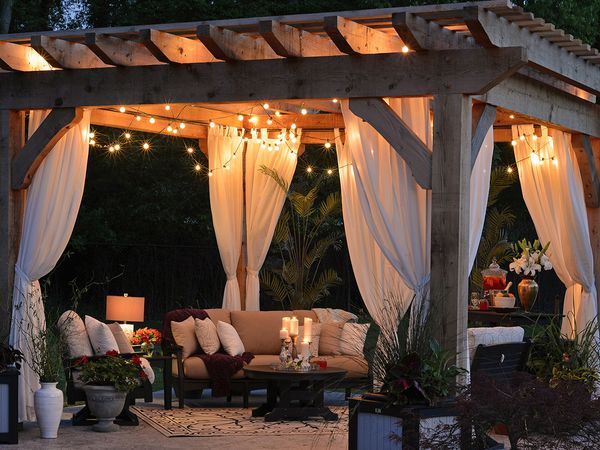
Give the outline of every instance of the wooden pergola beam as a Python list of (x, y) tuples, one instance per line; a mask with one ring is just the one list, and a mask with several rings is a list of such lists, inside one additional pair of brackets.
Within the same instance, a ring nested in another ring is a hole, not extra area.
[(356, 98), (350, 100), (349, 107), (352, 112), (372, 126), (394, 149), (404, 160), (411, 169), (414, 177), (418, 184), (424, 189), (431, 189), (432, 177), (432, 153), (423, 142), (382, 98)]
[(263, 20), (259, 22), (259, 33), (276, 54), (283, 57), (298, 57), (331, 56), (338, 55), (341, 53), (331, 40), (322, 37), (312, 33), (272, 20)]
[(96, 56), (106, 64), (117, 66), (151, 65), (160, 63), (145, 46), (137, 42), (100, 34), (92, 33), (86, 33), (85, 38), (85, 43)]
[(214, 57), (218, 59), (230, 61), (235, 60), (271, 59), (280, 57), (267, 43), (265, 40), (259, 37), (256, 38), (226, 29), (209, 25), (200, 25), (197, 29), (197, 37)]
[(364, 54), (401, 52), (405, 43), (397, 36), (390, 35), (378, 30), (344, 18), (340, 16), (329, 16), (324, 18), (324, 27), (325, 31), (333, 42), (341, 52), (348, 54)]
[(110, 67), (96, 55), (85, 45), (56, 38), (40, 35), (31, 37), (31, 46), (51, 65), (56, 68), (72, 69), (93, 68), (101, 68)]
[(425, 96), (440, 92), (477, 94), (485, 92), (511, 75), (527, 62), (527, 57), (521, 48), (445, 50), (406, 54), (384, 54), (362, 55), (359, 59), (342, 56), (236, 62), (236, 64), (201, 64), (124, 67), (96, 70), (56, 71), (0, 74), (0, 109), (36, 109), (57, 107), (99, 106), (126, 104), (197, 103), (255, 101), (259, 99), (304, 99), (408, 96)]
[(141, 42), (157, 60), (166, 63), (187, 64), (209, 62), (214, 61), (214, 57), (201, 43), (196, 40), (161, 31), (154, 29), (144, 29), (139, 32)]
[(573, 84), (596, 95), (600, 95), (600, 73), (599, 69), (554, 44), (550, 40), (517, 25), (502, 17), (498, 17), (493, 13), (476, 6), (469, 6), (464, 8), (465, 22), (477, 42), (484, 47), (495, 47), (518, 46), (527, 48), (529, 57), (529, 64), (541, 71), (547, 72), (558, 78)]
[(15, 44), (8, 42), (0, 41), (0, 68), (10, 71), (16, 71), (23, 72), (45, 70), (49, 70), (52, 68), (43, 57), (32, 48), (23, 45)]
[(466, 48), (473, 48), (472, 39), (470, 43), (468, 38), (455, 32), (449, 30), (432, 21), (428, 21), (416, 15), (406, 12), (396, 13), (392, 15), (392, 23), (397, 33), (410, 49), (418, 51)]
[(473, 105), (472, 118), (473, 123), (472, 130), (471, 153), (471, 171), (474, 166), (484, 140), (491, 126), (493, 125), (496, 118), (496, 108), (491, 105), (478, 103), (478, 104)]
[(571, 141), (574, 152), (576, 156), (583, 183), (586, 207), (591, 208), (600, 208), (600, 168), (598, 164), (600, 155), (594, 153), (590, 137), (586, 135), (578, 134), (574, 134)]
[(59, 108), (52, 110), (33, 134), (26, 142), (23, 148), (15, 157), (12, 162), (12, 188), (15, 190), (22, 189), (26, 189), (29, 185), (36, 171), (48, 153), (53, 149), (56, 144), (67, 132), (70, 129), (81, 121), (83, 117), (83, 109), (79, 108)]

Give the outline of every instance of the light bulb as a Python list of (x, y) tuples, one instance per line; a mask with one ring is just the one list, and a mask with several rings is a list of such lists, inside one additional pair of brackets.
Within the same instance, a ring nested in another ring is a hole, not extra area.
[(174, 128), (172, 132), (174, 134), (178, 134), (178, 129)]
[(182, 123), (179, 124), (179, 128), (181, 129), (185, 129), (186, 125), (186, 124), (182, 122)]
[(130, 139), (131, 138), (131, 134), (128, 132), (127, 131), (124, 135), (126, 139)]
[(511, 168), (510, 165), (507, 169), (507, 173), (509, 173), (509, 174), (513, 172), (512, 166)]
[(558, 166), (558, 159), (557, 161), (556, 157), (552, 157), (552, 163), (554, 166)]
[(145, 142), (146, 143), (143, 143), (142, 147), (144, 150), (148, 150), (150, 147), (149, 143)]
[(121, 106), (119, 109), (120, 112), (123, 113), (127, 110), (126, 109), (124, 106)]
[(540, 159), (536, 152), (532, 152), (531, 157), (530, 157), (533, 164), (536, 165), (540, 164)]
[(111, 152), (111, 153), (115, 151), (115, 150), (114, 146), (110, 146), (109, 148), (109, 152)]
[(96, 145), (96, 141), (93, 139), (92, 140), (91, 139), (89, 143), (91, 146), (95, 146)]
[(191, 154), (195, 151), (194, 150), (192, 147), (188, 147), (187, 150), (188, 153)]
[(306, 108), (302, 108), (301, 110), (301, 114), (304, 115), (306, 115), (308, 112)]
[(275, 151), (279, 151), (280, 150), (280, 146), (279, 145), (275, 145), (274, 148)]
[(510, 119), (514, 119), (516, 117), (512, 114), (510, 114), (509, 117)]
[(260, 149), (263, 150), (267, 147), (266, 146), (264, 142), (260, 145)]
[(256, 124), (258, 121), (258, 117), (256, 116), (252, 116), (249, 120), (250, 123)]
[(526, 140), (525, 139), (525, 135), (524, 134), (520, 136), (519, 135), (519, 139), (522, 141)]
[(535, 141), (537, 141), (538, 137), (536, 134), (533, 134), (532, 136), (532, 140)]
[(308, 173), (311, 173), (313, 171), (312, 167), (308, 166), (306, 169), (307, 174)]
[(170, 111), (171, 110), (171, 106), (167, 104), (167, 106), (166, 104), (164, 108), (166, 111)]
[(201, 166), (200, 164), (196, 164), (194, 168), (196, 171), (200, 171), (201, 170)]
[(118, 151), (119, 149), (120, 151), (121, 146), (120, 148), (120, 144), (116, 144), (114, 147), (114, 149)]
[(332, 101), (334, 103), (338, 103), (339, 100), (337, 98), (333, 98)]
[(297, 127), (296, 123), (292, 123), (291, 125), (291, 129), (295, 130)]
[(95, 138), (95, 134), (94, 132), (90, 132), (88, 137), (91, 139)]
[(137, 115), (135, 118), (136, 121), (141, 121), (141, 116)]
[(331, 148), (331, 143), (328, 141), (327, 141), (324, 146), (325, 146), (326, 150), (327, 149)]
[(211, 177), (213, 176), (213, 171), (211, 171), (213, 170), (209, 171), (208, 176)]
[(240, 113), (237, 117), (237, 118), (239, 121), (243, 121), (244, 120), (244, 116), (241, 114)]
[(281, 117), (281, 113), (278, 111), (275, 112), (276, 117)]
[(333, 174), (333, 170), (332, 169), (328, 169), (327, 172), (328, 176), (329, 175)]
[(230, 168), (230, 166), (231, 165), (227, 164), (223, 167), (227, 170), (231, 169)]
[(515, 147), (517, 146), (517, 142), (516, 140), (512, 140), (511, 143), (512, 146)]
[(214, 122), (211, 120), (210, 120), (209, 124), (210, 128), (214, 128), (216, 126)]
[(267, 121), (267, 123), (268, 125), (272, 125), (273, 121), (273, 120), (269, 118)]
[(289, 153), (289, 157), (292, 158), (292, 159), (296, 157), (296, 156), (295, 152), (291, 151)]
[(150, 117), (149, 122), (152, 124), (154, 124), (156, 121), (154, 117)]
[(268, 103), (264, 103), (263, 106), (264, 109), (267, 110), (269, 109), (270, 105)]
[(294, 136), (291, 137), (291, 142), (294, 143), (298, 142), (297, 141), (296, 137)]
[(169, 132), (172, 132), (173, 130), (173, 128), (170, 124), (167, 128), (168, 133)]
[(404, 53), (405, 54), (409, 52), (409, 48), (405, 45), (404, 45), (401, 50), (403, 54)]

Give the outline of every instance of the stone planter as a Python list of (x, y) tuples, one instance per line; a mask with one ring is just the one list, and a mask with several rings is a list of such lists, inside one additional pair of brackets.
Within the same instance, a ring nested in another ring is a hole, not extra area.
[(115, 418), (122, 410), (124, 406), (127, 394), (116, 390), (113, 386), (105, 386), (85, 385), (84, 389), (91, 414), (97, 418), (98, 423), (92, 426), (92, 430), (100, 432), (110, 432), (119, 430), (119, 426), (114, 423)]
[(57, 382), (42, 382), (40, 389), (35, 392), (34, 397), (34, 406), (37, 422), (40, 429), (41, 438), (48, 439), (56, 439), (58, 430), (62, 418), (63, 406), (63, 392), (56, 388)]

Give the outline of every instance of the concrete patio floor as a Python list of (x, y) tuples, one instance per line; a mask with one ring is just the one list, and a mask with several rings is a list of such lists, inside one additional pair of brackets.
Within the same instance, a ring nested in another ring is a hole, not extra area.
[[(332, 437), (326, 435), (258, 436), (190, 437), (178, 437), (168, 438), (141, 420), (138, 427), (123, 427), (117, 432), (104, 434), (93, 432), (89, 426), (72, 427), (70, 418), (80, 407), (65, 408), (57, 439), (40, 439), (37, 423), (26, 423), (23, 431), (19, 433), (19, 445), (0, 445), (0, 449), (80, 449), (84, 450), (107, 449), (170, 449), (201, 448), (225, 450), (250, 449), (264, 450), (283, 449), (329, 449), (336, 450), (347, 449), (347, 433), (340, 433)], [(204, 394), (202, 404), (213, 406), (234, 407), (242, 406), (240, 397), (234, 398), (231, 404), (227, 404), (223, 399), (211, 399)], [(327, 392), (325, 402), (329, 405), (346, 405), (342, 392)], [(256, 391), (250, 398), (250, 406), (259, 406), (266, 398), (265, 391)], [(154, 404), (163, 404), (162, 392), (155, 392)], [(192, 402), (197, 405), (198, 400)]]

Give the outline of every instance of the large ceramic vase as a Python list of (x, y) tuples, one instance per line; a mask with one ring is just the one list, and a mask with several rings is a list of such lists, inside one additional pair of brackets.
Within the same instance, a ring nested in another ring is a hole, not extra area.
[(57, 382), (41, 382), (41, 388), (34, 393), (34, 406), (37, 422), (40, 429), (41, 438), (48, 439), (53, 439), (57, 438), (57, 434), (62, 416), (63, 408), (63, 392), (56, 388)]
[(93, 425), (92, 430), (100, 432), (110, 432), (119, 430), (119, 426), (114, 423), (115, 418), (122, 410), (124, 406), (126, 398), (126, 393), (118, 391), (112, 386), (104, 386), (86, 385), (84, 388), (87, 400), (87, 404), (92, 415), (98, 420), (97, 424)]
[(519, 297), (521, 304), (525, 311), (530, 311), (534, 304), (536, 300), (539, 290), (539, 286), (533, 278), (528, 277), (524, 277), (518, 285), (518, 291)]

